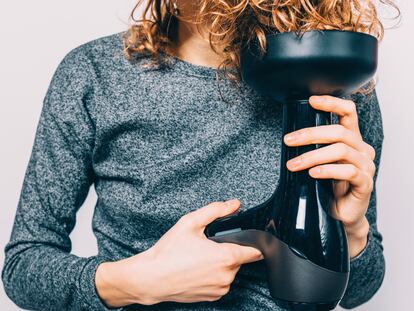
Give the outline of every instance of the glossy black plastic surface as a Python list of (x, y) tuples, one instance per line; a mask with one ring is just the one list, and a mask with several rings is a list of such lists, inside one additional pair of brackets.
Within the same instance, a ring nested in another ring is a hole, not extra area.
[[(274, 193), (266, 202), (240, 213), (219, 219), (207, 226), (205, 232), (207, 236), (219, 242), (231, 242), (256, 247), (264, 253), (267, 266), (270, 292), (279, 305), (299, 310), (329, 310), (334, 308), (344, 293), (349, 272), (349, 261), (347, 239), (342, 223), (330, 216), (329, 211), (334, 201), (332, 179), (313, 179), (306, 170), (291, 173), (286, 167), (286, 163), (289, 159), (323, 146), (315, 144), (297, 147), (289, 147), (283, 143), (280, 168), (280, 180)], [(241, 53), (241, 67), (243, 79), (257, 90), (272, 97), (276, 103), (283, 103), (283, 135), (302, 128), (331, 124), (331, 114), (313, 109), (307, 101), (310, 95), (327, 94), (338, 96), (347, 94), (366, 83), (373, 75), (377, 67), (377, 39), (367, 34), (344, 31), (329, 30), (305, 32), (302, 36), (290, 32), (267, 35), (267, 51), (263, 58), (254, 42)], [(265, 239), (255, 231), (260, 231), (267, 234)], [(283, 270), (273, 269), (279, 264), (283, 264)], [(290, 292), (283, 292), (282, 287), (290, 288)], [(302, 280), (298, 270), (305, 276)], [(317, 282), (321, 287), (314, 287)]]
[(315, 264), (311, 261), (299, 256), (285, 243), (271, 234), (262, 230), (250, 229), (237, 232), (211, 237), (211, 239), (220, 242), (229, 242), (258, 248), (264, 256), (266, 262), (269, 287), (270, 294), (284, 303), (299, 301), (303, 304), (319, 304), (322, 302), (338, 302), (341, 298), (348, 281), (348, 272), (341, 273), (327, 269)]
[[(322, 147), (314, 144), (296, 147), (292, 147), (282, 144), (282, 160), (283, 166), (280, 171), (280, 177), (278, 203), (278, 208), (273, 211), (272, 220), (268, 223), (266, 230), (273, 233), (276, 237), (288, 244), (291, 248), (319, 266), (338, 272), (345, 272), (349, 271), (348, 249), (346, 235), (341, 222), (330, 216), (329, 211), (334, 202), (332, 179), (316, 179), (310, 176), (307, 170), (292, 172), (287, 169), (285, 164), (288, 160), (306, 152)], [(283, 130), (287, 133), (303, 128), (331, 124), (331, 117), (330, 113), (315, 110), (309, 104), (307, 100), (301, 101), (287, 102), (283, 108)]]
[(258, 44), (253, 43), (243, 50), (241, 57), (241, 67), (243, 79), (254, 88), (264, 94), (268, 94), (276, 100), (284, 102), (288, 100), (305, 99), (312, 95), (322, 95), (326, 94), (338, 96), (352, 92), (368, 81), (376, 71), (378, 60), (378, 43), (376, 38), (370, 35), (362, 33), (336, 30), (327, 30), (321, 31), (315, 30), (306, 32), (299, 36), (292, 32), (278, 33), (267, 35), (267, 52), (261, 58)]

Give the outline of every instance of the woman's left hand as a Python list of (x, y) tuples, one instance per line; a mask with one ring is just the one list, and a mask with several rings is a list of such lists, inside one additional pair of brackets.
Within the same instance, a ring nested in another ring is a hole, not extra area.
[(331, 143), (329, 145), (307, 152), (287, 162), (287, 168), (292, 171), (298, 171), (310, 168), (309, 173), (312, 177), (320, 179), (331, 178), (335, 180), (334, 185), (335, 201), (330, 214), (343, 222), (347, 234), (349, 245), (349, 253), (351, 258), (359, 254), (364, 248), (367, 242), (369, 226), (369, 222), (365, 217), (374, 183), (373, 179), (376, 168), (374, 163), (375, 149), (370, 145), (363, 141), (358, 124), (358, 117), (355, 103), (350, 100), (325, 95), (323, 96), (311, 96), (308, 101), (314, 109), (336, 113), (339, 117), (339, 124), (335, 124), (304, 128), (285, 135), (284, 140), (287, 146), (296, 146), (312, 144), (320, 144)]

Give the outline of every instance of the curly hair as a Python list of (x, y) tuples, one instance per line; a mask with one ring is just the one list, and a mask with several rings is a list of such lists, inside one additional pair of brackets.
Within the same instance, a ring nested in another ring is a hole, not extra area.
[[(281, 32), (294, 31), (299, 33), (310, 30), (326, 30), (330, 29), (356, 31), (371, 34), (381, 41), (384, 34), (384, 27), (379, 18), (374, 0), (210, 0), (198, 0), (194, 6), (196, 10), (189, 21), (198, 25), (208, 25), (210, 47), (224, 59), (217, 69), (222, 69), (227, 77), (236, 82), (240, 80), (240, 50), (252, 40), (258, 40), (261, 50), (265, 53), (266, 43), (265, 34), (269, 32)], [(170, 55), (172, 44), (176, 38), (178, 20), (174, 13), (174, 9), (171, 0), (148, 0), (140, 19), (135, 19), (134, 15), (136, 10), (141, 7), (143, 0), (139, 0), (131, 13), (130, 18), (133, 22), (129, 29), (124, 34), (123, 39), (124, 55), (130, 60), (137, 54), (151, 55), (156, 62), (160, 60), (160, 51)], [(382, 4), (388, 5), (396, 9), (398, 18), (401, 14), (397, 6), (390, 0), (377, 0)], [(236, 73), (229, 73), (228, 68), (236, 68)], [(370, 81), (371, 89), (374, 83)], [(218, 45), (225, 48), (218, 49)]]

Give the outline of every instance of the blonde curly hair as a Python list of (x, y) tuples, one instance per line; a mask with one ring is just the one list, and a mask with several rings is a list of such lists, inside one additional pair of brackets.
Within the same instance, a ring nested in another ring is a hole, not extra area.
[[(217, 53), (222, 56), (224, 60), (216, 69), (222, 69), (227, 77), (234, 81), (240, 80), (240, 52), (244, 45), (253, 40), (258, 40), (262, 51), (265, 52), (266, 42), (265, 34), (269, 32), (281, 32), (294, 31), (300, 33), (309, 30), (326, 30), (331, 29), (355, 31), (371, 34), (381, 41), (384, 34), (384, 27), (378, 16), (375, 0), (211, 0), (196, 0), (199, 2), (192, 6), (196, 9), (189, 22), (204, 26), (208, 25), (210, 47)], [(137, 54), (151, 55), (155, 61), (160, 61), (160, 52), (171, 54), (171, 48), (176, 36), (178, 19), (175, 15), (172, 0), (148, 0), (140, 19), (135, 19), (134, 14), (144, 1), (139, 0), (131, 12), (130, 18), (133, 22), (123, 36), (124, 55), (130, 60)], [(397, 6), (390, 0), (377, 0), (381, 3), (388, 5), (396, 9), (398, 18), (401, 14)], [(236, 68), (236, 73), (228, 73), (228, 67)], [(218, 45), (225, 48), (218, 49)]]

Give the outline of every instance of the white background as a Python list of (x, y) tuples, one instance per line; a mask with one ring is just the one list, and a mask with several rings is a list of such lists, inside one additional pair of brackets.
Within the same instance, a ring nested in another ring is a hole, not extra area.
[[(90, 0), (86, 1), (76, 0), (11, 1), (1, 0), (0, 7), (0, 135), (1, 140), (0, 165), (0, 269), (4, 259), (4, 246), (8, 241), (26, 167), (30, 154), (43, 99), (53, 73), (65, 54), (75, 47), (90, 40), (126, 29), (130, 12), (136, 1), (130, 0)], [(413, 99), (414, 75), (414, 2), (409, 0), (400, 0), (398, 4), (402, 10), (403, 18), (401, 26), (392, 30), (387, 30), (385, 38), (380, 47), (379, 81), (377, 88), (383, 117), (385, 132), (384, 146), (377, 184), (378, 192), (378, 228), (384, 236), (386, 263), (386, 275), (383, 285), (377, 294), (368, 302), (357, 309), (365, 311), (412, 310), (411, 297), (414, 293), (414, 265), (413, 237), (414, 206), (412, 198), (414, 190), (413, 154), (414, 150), (414, 104)], [(88, 198), (78, 214), (77, 224), (71, 236), (73, 243), (73, 254), (88, 256), (96, 253), (96, 241), (91, 230), (92, 207), (97, 199), (92, 187)], [(0, 285), (0, 307), (2, 311), (19, 310), (8, 298)]]

